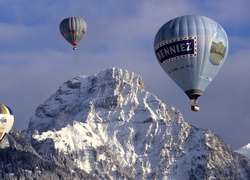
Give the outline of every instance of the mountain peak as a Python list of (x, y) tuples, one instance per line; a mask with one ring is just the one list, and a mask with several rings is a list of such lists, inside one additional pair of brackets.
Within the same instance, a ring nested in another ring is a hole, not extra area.
[(66, 82), (52, 95), (41, 105), (37, 109), (35, 115), (31, 118), (27, 132), (32, 140), (34, 148), (38, 154), (61, 153), (65, 154), (72, 158), (74, 166), (91, 174), (98, 178), (109, 179), (119, 179), (123, 177), (126, 179), (161, 179), (165, 178), (182, 179), (184, 176), (187, 179), (229, 179), (232, 177), (235, 179), (247, 179), (250, 175), (250, 162), (245, 158), (233, 152), (231, 148), (223, 142), (220, 138), (210, 131), (197, 128), (192, 126), (185, 122), (181, 113), (172, 106), (168, 106), (163, 103), (154, 95), (146, 91), (141, 77), (131, 72), (114, 67), (101, 72), (99, 74), (88, 76), (78, 76)]
[[(28, 133), (33, 133), (37, 129), (40, 133), (44, 131), (55, 129), (59, 129), (71, 123), (75, 120), (81, 122), (92, 120), (98, 121), (98, 118), (91, 119), (90, 116), (95, 114), (93, 107), (99, 110), (103, 108), (108, 110), (124, 106), (130, 101), (133, 101), (134, 108), (138, 105), (137, 94), (142, 92), (146, 93), (144, 90), (144, 84), (140, 76), (125, 70), (114, 67), (103, 71), (96, 75), (86, 76), (78, 76), (62, 84), (59, 89), (37, 108), (36, 113), (31, 119), (28, 128)], [(117, 115), (116, 119), (125, 120), (129, 118), (133, 112), (131, 111), (128, 115), (125, 113)], [(110, 119), (111, 114), (106, 116), (106, 120)], [(99, 116), (100, 112), (96, 114)]]

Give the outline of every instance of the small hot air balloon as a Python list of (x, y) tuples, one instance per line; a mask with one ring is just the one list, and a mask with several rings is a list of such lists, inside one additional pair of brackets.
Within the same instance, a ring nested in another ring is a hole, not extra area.
[(187, 15), (185, 16), (178, 17), (169, 21), (160, 28), (155, 37), (154, 46), (154, 50), (159, 63), (163, 69), (174, 82), (182, 89), (192, 102), (191, 109), (194, 111), (199, 111), (199, 107), (197, 106), (196, 101), (202, 94), (217, 74), (225, 61), (228, 51), (229, 44), (227, 35), (224, 29), (215, 21), (209, 18), (202, 16)]
[(85, 21), (81, 18), (77, 17), (68, 17), (70, 18), (65, 18), (60, 24), (59, 28), (62, 35), (73, 47), (73, 50), (76, 50), (76, 46), (81, 40), (86, 33), (87, 29), (87, 25)]
[(11, 129), (13, 125), (14, 121), (14, 117), (11, 109), (8, 107), (2, 104), (0, 104), (0, 142), (4, 137)]

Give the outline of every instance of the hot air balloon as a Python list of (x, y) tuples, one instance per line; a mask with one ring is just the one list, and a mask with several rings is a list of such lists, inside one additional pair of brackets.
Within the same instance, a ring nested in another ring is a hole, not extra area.
[(14, 121), (14, 117), (11, 109), (8, 107), (2, 104), (0, 104), (0, 142), (4, 137), (11, 129), (13, 125)]
[(87, 25), (85, 21), (81, 18), (77, 17), (68, 17), (70, 18), (65, 18), (60, 24), (59, 28), (62, 35), (73, 47), (73, 50), (76, 50), (76, 46), (81, 40), (86, 33), (87, 29)]
[(159, 63), (163, 69), (168, 75), (185, 93), (192, 102), (191, 109), (194, 111), (199, 111), (196, 101), (202, 94), (217, 74), (225, 61), (228, 51), (229, 44), (227, 35), (224, 29), (215, 21), (207, 17), (201, 16), (189, 15), (178, 17), (167, 22), (160, 28), (155, 37), (154, 46), (154, 50)]

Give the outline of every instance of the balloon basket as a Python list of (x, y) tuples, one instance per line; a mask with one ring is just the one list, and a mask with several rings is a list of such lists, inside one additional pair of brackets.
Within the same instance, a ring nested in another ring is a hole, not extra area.
[(200, 110), (199, 106), (195, 105), (191, 105), (191, 110), (197, 112)]

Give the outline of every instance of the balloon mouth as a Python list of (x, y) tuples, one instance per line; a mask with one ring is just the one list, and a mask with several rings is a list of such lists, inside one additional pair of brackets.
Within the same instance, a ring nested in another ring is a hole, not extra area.
[(2, 140), (6, 134), (5, 132), (0, 132), (0, 140)]
[(186, 94), (193, 103), (195, 103), (198, 98), (202, 95), (203, 91), (198, 89), (192, 89), (184, 92), (186, 93)]
[(71, 43), (72, 46), (75, 46), (79, 43), (76, 42)]

